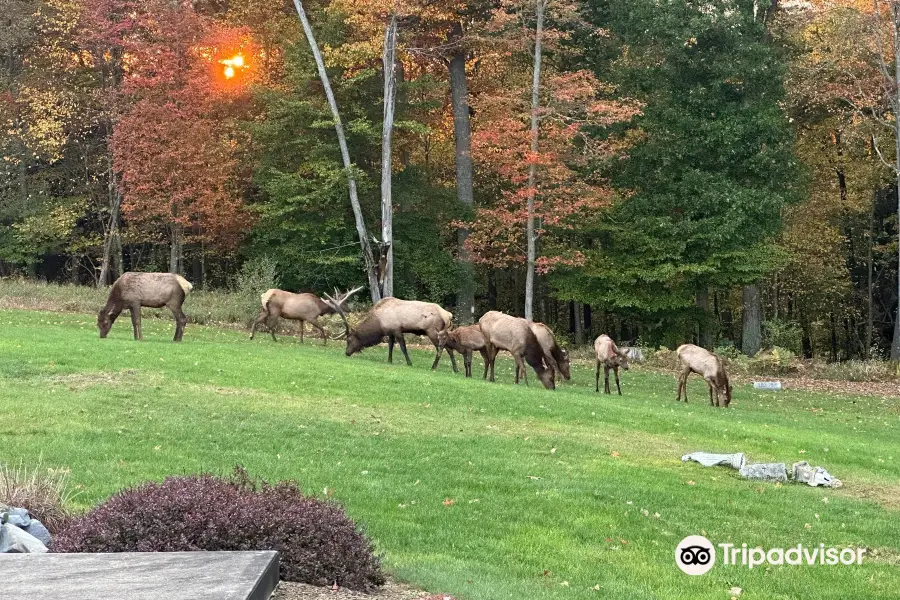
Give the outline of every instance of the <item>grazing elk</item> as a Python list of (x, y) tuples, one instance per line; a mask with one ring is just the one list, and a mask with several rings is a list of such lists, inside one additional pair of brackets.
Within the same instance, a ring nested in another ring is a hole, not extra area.
[[(687, 382), (689, 375), (693, 372), (702, 376), (708, 385), (711, 406), (720, 406), (719, 399), (719, 394), (724, 393), (724, 407), (728, 407), (731, 401), (732, 390), (728, 376), (719, 357), (703, 348), (692, 344), (685, 344), (678, 347), (676, 352), (682, 364), (682, 371), (678, 379), (678, 393), (676, 401), (680, 401), (682, 392), (684, 392), (684, 400), (687, 404)], [(713, 402), (713, 392), (715, 388), (715, 402)]]
[[(253, 324), (250, 339), (254, 338), (257, 327), (264, 322), (273, 339), (277, 341), (275, 334), (275, 325), (279, 317), (300, 322), (300, 340), (303, 344), (305, 323), (307, 322), (322, 335), (323, 345), (327, 344), (328, 337), (326, 331), (317, 321), (319, 317), (334, 314), (335, 310), (329, 303), (310, 293), (294, 293), (278, 289), (270, 289), (260, 296), (262, 308)], [(359, 287), (340, 295), (335, 289), (335, 299), (340, 305), (345, 307), (347, 300), (363, 287)]]
[(184, 328), (187, 322), (187, 317), (181, 309), (187, 295), (192, 289), (193, 285), (180, 275), (168, 273), (127, 272), (120, 276), (111, 287), (106, 305), (98, 313), (98, 325), (100, 338), (106, 338), (113, 324), (122, 311), (126, 308), (130, 310), (135, 340), (142, 340), (141, 319), (141, 307), (157, 308), (166, 307), (172, 312), (176, 322), (174, 341), (179, 343), (182, 339)]
[(439, 332), (439, 342), (442, 348), (446, 348), (451, 357), (453, 351), (459, 352), (464, 357), (465, 377), (472, 377), (472, 359), (474, 351), (479, 351), (483, 359), (484, 365), (484, 372), (483, 379), (487, 379), (488, 363), (485, 339), (478, 324), (451, 329)]
[[(345, 325), (347, 344), (345, 353), (348, 357), (366, 348), (380, 344), (384, 337), (388, 336), (388, 360), (391, 364), (394, 344), (397, 341), (408, 365), (412, 365), (405, 343), (404, 334), (408, 333), (427, 336), (435, 346), (436, 354), (432, 369), (437, 367), (442, 350), (439, 341), (439, 333), (450, 328), (452, 320), (452, 314), (436, 304), (424, 302), (403, 300), (392, 297), (385, 298), (376, 303), (356, 328), (351, 328), (347, 320), (345, 310), (336, 299), (326, 294), (326, 299), (341, 317)], [(454, 371), (458, 371), (454, 356), (450, 352), (450, 358)]]
[(604, 393), (611, 394), (609, 378), (609, 372), (613, 369), (618, 395), (622, 395), (619, 379), (619, 367), (627, 371), (629, 368), (627, 350), (619, 349), (613, 340), (608, 335), (604, 334), (598, 337), (594, 343), (596, 358), (595, 391), (599, 393), (599, 385), (600, 369), (602, 364), (604, 370), (605, 386)]
[(565, 380), (570, 380), (570, 364), (568, 353), (558, 345), (551, 329), (545, 324), (538, 322), (531, 322), (530, 326), (540, 345), (543, 353), (545, 362), (555, 381), (557, 373), (561, 375)]
[[(490, 365), (490, 381), (495, 381), (494, 372), (496, 356), (500, 350), (507, 350), (512, 354), (516, 362), (516, 383), (519, 383), (520, 373), (525, 374), (525, 362), (531, 366), (546, 389), (555, 389), (555, 384), (553, 372), (545, 366), (543, 350), (528, 321), (524, 319), (510, 316), (496, 311), (490, 311), (483, 315), (479, 321), (479, 325), (485, 340), (488, 361)], [(527, 386), (527, 374), (525, 380)]]

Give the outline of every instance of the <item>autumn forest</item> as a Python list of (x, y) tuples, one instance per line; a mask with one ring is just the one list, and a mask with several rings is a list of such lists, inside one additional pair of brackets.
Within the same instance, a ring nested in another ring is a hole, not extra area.
[(272, 273), (271, 286), (320, 292), (366, 284), (369, 300), (392, 295), (441, 303), (465, 323), (491, 308), (549, 323), (577, 344), (603, 331), (632, 344), (673, 346), (690, 339), (710, 348), (733, 347), (749, 355), (776, 345), (804, 358), (900, 358), (898, 206), (900, 83), (900, 3), (880, 0), (243, 0), (0, 0), (0, 275), (104, 287), (130, 270), (178, 272), (202, 290), (230, 290), (242, 273)]

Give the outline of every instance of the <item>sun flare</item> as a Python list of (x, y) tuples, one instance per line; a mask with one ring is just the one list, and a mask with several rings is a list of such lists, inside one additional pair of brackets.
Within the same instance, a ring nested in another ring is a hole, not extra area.
[(227, 79), (233, 78), (236, 74), (235, 68), (242, 68), (245, 64), (244, 57), (239, 54), (231, 58), (219, 60), (219, 63), (223, 64), (225, 67), (223, 71), (224, 77)]

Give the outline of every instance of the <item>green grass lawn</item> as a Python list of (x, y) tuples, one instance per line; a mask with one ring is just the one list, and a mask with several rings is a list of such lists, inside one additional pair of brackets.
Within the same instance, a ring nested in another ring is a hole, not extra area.
[[(413, 351), (414, 367), (387, 364), (383, 346), (346, 359), (342, 343), (301, 345), (287, 338), (276, 344), (264, 335), (251, 342), (240, 332), (189, 325), (182, 345), (171, 344), (172, 321), (144, 320), (145, 342), (133, 342), (127, 316), (115, 325), (108, 340), (98, 340), (94, 315), (0, 310), (0, 460), (69, 468), (84, 508), (126, 486), (168, 475), (202, 472), (229, 473), (237, 462), (264, 479), (296, 479), (309, 494), (334, 496), (373, 538), (389, 570), (401, 579), (464, 599), (613, 598), (728, 599), (731, 586), (743, 588), (742, 599), (807, 598), (897, 598), (900, 587), (900, 401), (795, 392), (763, 393), (739, 386), (730, 410), (709, 408), (703, 382), (692, 381), (690, 405), (676, 404), (673, 376), (633, 370), (622, 375), (624, 397), (595, 395), (592, 368), (579, 365), (555, 393), (542, 390), (531, 373), (531, 387), (514, 386), (511, 360), (498, 364), (497, 385), (453, 374), (445, 358), (438, 373), (430, 371), (431, 353)], [(876, 554), (861, 566), (761, 567), (751, 570), (720, 565), (700, 578), (683, 575), (674, 564), (674, 546), (689, 534), (704, 534), (713, 541), (770, 547), (859, 545)], [(745, 481), (732, 470), (680, 462), (680, 455), (697, 450), (747, 453), (752, 462), (805, 460), (823, 466), (846, 484), (838, 490)]]

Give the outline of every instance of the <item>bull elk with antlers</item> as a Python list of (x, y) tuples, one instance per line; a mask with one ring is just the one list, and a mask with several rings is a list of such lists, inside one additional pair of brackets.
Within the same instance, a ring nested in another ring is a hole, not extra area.
[[(333, 314), (337, 311), (331, 304), (310, 293), (294, 293), (278, 289), (270, 289), (261, 295), (262, 309), (253, 324), (250, 339), (254, 338), (257, 327), (264, 321), (273, 339), (277, 341), (275, 334), (275, 324), (279, 317), (300, 322), (300, 341), (303, 342), (304, 332), (304, 324), (307, 322), (322, 335), (323, 345), (327, 343), (327, 334), (325, 330), (317, 321), (319, 317)], [(363, 287), (358, 287), (340, 294), (335, 289), (335, 295), (333, 299), (339, 306), (345, 306), (348, 299)]]
[[(452, 314), (436, 304), (418, 301), (403, 300), (392, 297), (384, 298), (375, 304), (355, 329), (350, 327), (344, 308), (338, 300), (326, 294), (326, 299), (344, 321), (347, 342), (345, 355), (349, 357), (367, 348), (380, 344), (384, 338), (388, 337), (388, 360), (391, 364), (394, 344), (398, 343), (408, 365), (412, 365), (405, 343), (404, 334), (408, 333), (427, 336), (434, 346), (437, 353), (431, 369), (436, 369), (443, 349), (439, 340), (439, 334), (450, 328), (452, 321)], [(454, 372), (458, 370), (452, 353), (449, 353)]]

